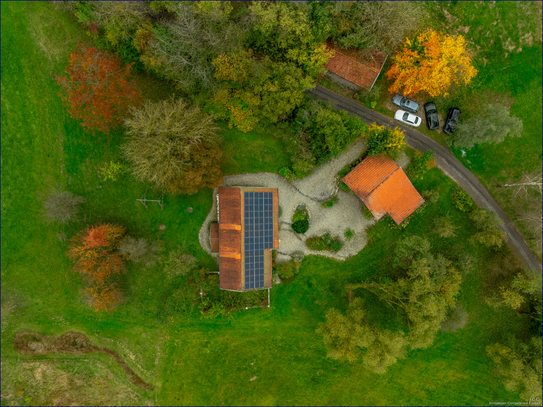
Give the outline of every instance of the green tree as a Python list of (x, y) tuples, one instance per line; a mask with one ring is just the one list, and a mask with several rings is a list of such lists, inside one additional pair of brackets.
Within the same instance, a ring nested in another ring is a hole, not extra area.
[(141, 110), (131, 109), (132, 116), (124, 121), (130, 136), (122, 148), (125, 156), (131, 164), (132, 173), (137, 179), (154, 183), (159, 188), (168, 188), (175, 187), (177, 180), (183, 178), (185, 174), (193, 169), (194, 162), (193, 157), (199, 149), (208, 146), (215, 146), (219, 143), (220, 138), (217, 133), (218, 128), (210, 115), (203, 113), (198, 106), (189, 106), (180, 99), (176, 101), (172, 100), (167, 101), (155, 102), (147, 101)]
[(322, 334), (329, 358), (353, 362), (361, 357), (366, 368), (380, 374), (385, 373), (387, 368), (405, 356), (407, 341), (403, 332), (394, 332), (377, 328), (368, 323), (366, 319), (366, 313), (359, 298), (350, 304), (346, 316), (334, 308), (327, 310), (325, 323), (321, 324), (317, 330), (318, 333)]
[(517, 137), (521, 136), (523, 128), (523, 122), (517, 117), (511, 116), (509, 107), (499, 104), (484, 104), (481, 109), (481, 113), (475, 116), (460, 121), (457, 128), (454, 140), (455, 146), (467, 148), (472, 148), (475, 144), (490, 143), (499, 143), (503, 141), (506, 136)]
[(320, 109), (315, 117), (316, 131), (324, 136), (324, 139), (329, 151), (333, 156), (337, 156), (348, 145), (359, 137), (366, 134), (367, 126), (360, 119), (349, 116), (346, 112), (329, 109)]
[(316, 23), (310, 19), (311, 7), (298, 5), (288, 2), (252, 2), (249, 10), (255, 21), (254, 29), (248, 38), (249, 46), (260, 53), (270, 56), (273, 60), (293, 63), (302, 69), (304, 74), (315, 77), (322, 72), (324, 64), (328, 61), (332, 54), (323, 43), (328, 36), (330, 25)]
[[(369, 281), (347, 285), (350, 307), (346, 316), (335, 310), (328, 310), (326, 323), (321, 326), (318, 332), (323, 334), (329, 357), (353, 361), (362, 356), (365, 366), (378, 373), (384, 372), (387, 367), (403, 355), (407, 345), (412, 349), (425, 348), (431, 345), (437, 332), (441, 329), (441, 325), (455, 306), (456, 297), (460, 288), (461, 276), (444, 256), (431, 254), (428, 241), (416, 236), (412, 236), (401, 241), (397, 249), (394, 263), (401, 269), (396, 273), (402, 275), (395, 280), (390, 278), (381, 278), (379, 282)], [(385, 331), (367, 322), (359, 299), (353, 299), (354, 289), (363, 289), (373, 294), (406, 319), (408, 333), (405, 337), (402, 330), (397, 332)], [(365, 353), (361, 353), (361, 348), (367, 348)]]
[(222, 89), (214, 96), (211, 106), (215, 111), (216, 117), (228, 120), (230, 127), (235, 127), (244, 132), (250, 131), (257, 122), (270, 123), (275, 123), (289, 114), (304, 101), (304, 91), (314, 86), (310, 78), (305, 78), (301, 70), (292, 63), (282, 62), (274, 62), (267, 58), (258, 61), (253, 57), (251, 51), (237, 54), (223, 54), (212, 61), (216, 71), (215, 76), (221, 83)]
[(481, 208), (477, 208), (470, 213), (470, 218), (478, 231), (472, 238), (472, 240), (490, 247), (499, 248), (504, 245), (506, 237), (506, 232), (499, 227), (503, 224), (499, 219), (494, 212), (488, 212)]
[(534, 400), (538, 400), (538, 405), (541, 405), (542, 397), (542, 390), (541, 386), (542, 378), (542, 342), (540, 336), (534, 336), (527, 342), (522, 342), (510, 336), (505, 344), (498, 343), (488, 346), (486, 349), (488, 356), (492, 359), (495, 364), (496, 370), (508, 391), (520, 391), (522, 400), (528, 402)]

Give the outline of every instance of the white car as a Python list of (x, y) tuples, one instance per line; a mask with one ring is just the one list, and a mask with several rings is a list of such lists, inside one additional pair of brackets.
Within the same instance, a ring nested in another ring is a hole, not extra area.
[(421, 123), (422, 121), (420, 117), (411, 113), (407, 112), (403, 110), (397, 110), (394, 116), (395, 119), (406, 124), (410, 125), (414, 127), (418, 127)]

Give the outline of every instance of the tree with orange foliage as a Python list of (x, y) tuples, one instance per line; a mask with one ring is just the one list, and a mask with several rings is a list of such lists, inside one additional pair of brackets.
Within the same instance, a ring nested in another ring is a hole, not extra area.
[(116, 309), (122, 298), (122, 292), (117, 286), (104, 284), (99, 284), (88, 287), (80, 292), (84, 295), (85, 300), (96, 312), (103, 311), (110, 313)]
[(114, 274), (118, 274), (126, 269), (125, 262), (117, 250), (125, 234), (125, 228), (116, 225), (104, 224), (83, 230), (70, 240), (70, 245), (66, 255), (74, 261), (74, 271), (83, 274), (89, 283), (89, 287), (83, 291), (95, 311), (106, 310), (110, 311), (114, 309), (120, 298), (120, 291), (108, 284), (109, 278)]
[(125, 265), (123, 260), (117, 251), (120, 242), (125, 233), (125, 229), (121, 226), (105, 224), (83, 230), (70, 240), (71, 244), (67, 253), (68, 257), (75, 261), (74, 271), (82, 274), (94, 282), (104, 282), (113, 274), (118, 274), (125, 270)]
[(406, 39), (403, 49), (394, 57), (392, 65), (386, 73), (387, 79), (395, 79), (389, 90), (393, 92), (403, 91), (403, 95), (413, 95), (421, 92), (425, 92), (433, 97), (441, 95), (448, 96), (447, 92), (453, 84), (467, 85), (478, 72), (473, 66), (470, 54), (466, 47), (466, 41), (462, 35), (452, 36), (440, 33), (433, 30), (419, 34), (413, 41)]
[(56, 79), (61, 88), (59, 94), (69, 112), (71, 117), (77, 119), (82, 119), (81, 125), (93, 131), (97, 130), (108, 133), (112, 127), (120, 125), (127, 114), (130, 106), (139, 106), (141, 102), (141, 96), (132, 83), (128, 81), (132, 64), (121, 67), (119, 58), (111, 58), (97, 49), (80, 44), (78, 48), (74, 53), (70, 54), (69, 65), (66, 69), (67, 77), (57, 77)]

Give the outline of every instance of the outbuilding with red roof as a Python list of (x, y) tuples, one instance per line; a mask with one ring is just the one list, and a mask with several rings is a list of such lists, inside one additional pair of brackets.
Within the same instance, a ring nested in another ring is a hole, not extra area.
[(369, 156), (343, 178), (343, 182), (361, 199), (377, 220), (388, 214), (397, 224), (401, 223), (423, 204), (424, 200), (412, 184), (400, 166), (393, 160), (385, 156)]

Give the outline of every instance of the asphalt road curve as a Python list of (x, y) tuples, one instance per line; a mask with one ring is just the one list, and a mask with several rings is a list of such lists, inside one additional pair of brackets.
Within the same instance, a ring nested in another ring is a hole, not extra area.
[(528, 268), (535, 270), (541, 270), (541, 265), (526, 243), (523, 237), (505, 213), (491, 195), (476, 177), (454, 157), (450, 151), (415, 129), (363, 106), (349, 99), (339, 95), (317, 84), (315, 89), (305, 91), (308, 96), (332, 102), (335, 108), (357, 116), (367, 123), (374, 123), (391, 127), (398, 127), (405, 131), (406, 142), (409, 146), (422, 152), (433, 149), (436, 164), (443, 172), (461, 186), (474, 200), (477, 204), (495, 212), (503, 222), (502, 229), (506, 231), (509, 244), (511, 248), (525, 263)]

